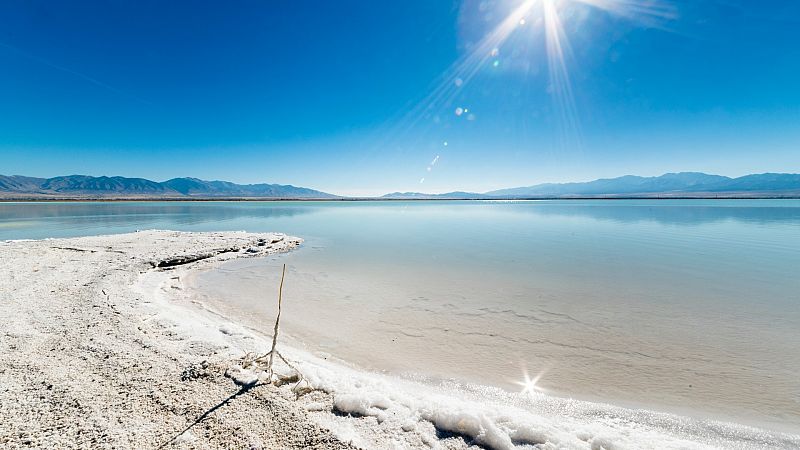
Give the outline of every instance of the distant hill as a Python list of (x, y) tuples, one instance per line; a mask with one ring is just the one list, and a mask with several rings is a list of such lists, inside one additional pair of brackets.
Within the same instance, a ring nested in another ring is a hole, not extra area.
[(206, 181), (193, 178), (175, 178), (161, 184), (175, 191), (187, 196), (230, 197), (252, 197), (275, 198), (336, 198), (337, 196), (308, 188), (275, 184), (255, 184), (241, 185), (224, 181)]
[(482, 194), (459, 192), (440, 194), (427, 194), (410, 192), (386, 194), (383, 198), (400, 199), (435, 198), (442, 199), (481, 198), (490, 199), (539, 198), (573, 198), (577, 197), (598, 198), (632, 197), (641, 198), (664, 197), (800, 197), (800, 174), (788, 174), (774, 173), (756, 174), (733, 178), (696, 172), (683, 172), (681, 173), (669, 173), (655, 177), (644, 177), (629, 175), (608, 179), (602, 179), (586, 182), (562, 183), (550, 183), (491, 191)]
[[(736, 178), (695, 172), (669, 173), (655, 177), (643, 177), (630, 175), (586, 182), (562, 183), (549, 183), (477, 193), (459, 191), (440, 194), (430, 194), (414, 192), (396, 192), (384, 195), (380, 199), (485, 199), (556, 198), (613, 198), (626, 197), (639, 198), (674, 197), (800, 197), (800, 174), (778, 173), (753, 174)], [(308, 188), (274, 184), (254, 184), (242, 185), (224, 181), (208, 181), (195, 178), (176, 178), (161, 182), (138, 178), (75, 175), (46, 178), (0, 175), (0, 199), (125, 199), (148, 198), (183, 199), (334, 199), (341, 197)]]
[(9, 177), (0, 175), (0, 191), (9, 192), (17, 192), (33, 190), (38, 188), (46, 179), (36, 178), (20, 176), (13, 176)]
[(727, 177), (694, 172), (686, 172), (682, 173), (669, 173), (656, 177), (643, 177), (630, 175), (609, 179), (600, 179), (588, 182), (570, 183), (557, 184), (553, 183), (499, 190), (489, 192), (485, 195), (502, 197), (509, 196), (577, 196), (645, 194), (694, 191), (702, 186), (714, 186), (732, 180)]
[(755, 174), (727, 180), (723, 182), (706, 186), (697, 186), (698, 190), (706, 190), (710, 192), (720, 192), (724, 191), (747, 192), (800, 191), (800, 174), (776, 173), (765, 173), (763, 174)]
[(669, 173), (656, 177), (642, 177), (629, 175), (610, 179), (602, 179), (581, 183), (545, 184), (487, 192), (485, 195), (491, 197), (557, 197), (594, 196), (636, 196), (641, 197), (664, 196), (698, 196), (720, 194), (751, 196), (759, 195), (770, 196), (800, 196), (800, 174), (780, 174), (770, 173), (749, 175), (737, 178), (693, 172)]
[(20, 176), (0, 176), (0, 198), (146, 198), (275, 198), (298, 199), (321, 199), (338, 198), (334, 195), (307, 188), (275, 184), (255, 184), (243, 185), (222, 181), (206, 181), (193, 178), (175, 178), (162, 183), (140, 178), (73, 175), (50, 178), (36, 178)]
[(384, 195), (380, 198), (387, 199), (474, 199), (483, 197), (483, 194), (457, 191), (455, 192), (440, 194), (429, 194), (413, 192), (396, 192)]
[(44, 180), (35, 190), (44, 193), (75, 194), (87, 195), (100, 194), (151, 195), (165, 195), (172, 194), (171, 190), (159, 183), (144, 179), (138, 178), (110, 177), (96, 177), (75, 175), (73, 176), (62, 176)]

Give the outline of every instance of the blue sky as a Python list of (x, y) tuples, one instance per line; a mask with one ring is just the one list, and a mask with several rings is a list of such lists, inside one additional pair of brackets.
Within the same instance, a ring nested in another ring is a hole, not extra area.
[[(655, 175), (671, 171), (701, 171), (731, 175), (771, 171), (800, 172), (800, 2), (735, 0), (655, 2), (651, 0), (350, 1), (126, 2), (55, 2), (11, 0), (0, 4), (0, 173), (49, 177), (66, 174), (135, 176), (159, 180), (182, 176), (235, 181), (289, 183), (346, 195), (369, 195), (395, 191), (479, 191), (544, 182), (584, 180), (628, 174)], [(560, 26), (554, 34), (546, 33), (555, 16)], [(562, 53), (551, 51), (557, 37)], [(511, 16), (513, 28), (502, 25)]]

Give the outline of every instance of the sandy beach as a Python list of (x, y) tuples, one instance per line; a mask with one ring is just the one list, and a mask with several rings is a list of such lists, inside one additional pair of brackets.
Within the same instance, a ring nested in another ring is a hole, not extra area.
[[(502, 448), (799, 448), (800, 436), (723, 423), (550, 397), (533, 392), (524, 395), (452, 382), (435, 384), (367, 372), (304, 349), (278, 347), (304, 378), (298, 382), (276, 386), (265, 382), (264, 373), (244, 366), (243, 356), (269, 351), (271, 322), (255, 329), (233, 322), (184, 293), (183, 280), (190, 274), (236, 258), (261, 257), (290, 250), (301, 244), (301, 239), (274, 233), (195, 233), (164, 231), (148, 231), (107, 236), (0, 242), (0, 313), (4, 320), (0, 336), (0, 447), (11, 448)], [(277, 372), (288, 380), (295, 370), (281, 364)], [(263, 294), (270, 302), (278, 293)]]

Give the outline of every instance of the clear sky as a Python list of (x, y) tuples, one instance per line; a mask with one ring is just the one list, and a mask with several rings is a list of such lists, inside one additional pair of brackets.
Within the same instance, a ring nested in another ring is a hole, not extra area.
[(9, 0), (0, 3), (0, 173), (47, 177), (68, 174), (135, 176), (158, 180), (184, 176), (248, 183), (273, 182), (299, 185), (345, 195), (370, 195), (396, 191), (479, 191), (557, 181), (575, 181), (628, 174), (655, 175), (672, 171), (702, 171), (734, 176), (768, 171), (800, 172), (800, 2), (793, 0), (682, 0), (581, 0), (227, 1), (68, 1)]

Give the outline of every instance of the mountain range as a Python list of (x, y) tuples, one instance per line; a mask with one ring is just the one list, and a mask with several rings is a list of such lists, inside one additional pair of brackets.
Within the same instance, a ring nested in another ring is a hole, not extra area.
[[(610, 198), (701, 197), (800, 197), (800, 174), (780, 173), (753, 174), (735, 178), (696, 172), (666, 173), (656, 177), (627, 176), (576, 183), (549, 183), (477, 193), (459, 191), (441, 194), (430, 194), (414, 192), (397, 192), (384, 195), (381, 199), (485, 199), (556, 198)], [(225, 181), (207, 181), (194, 178), (176, 178), (161, 182), (138, 178), (75, 175), (44, 178), (0, 175), (0, 198), (7, 199), (131, 199), (152, 198), (175, 199), (339, 199), (343, 197), (303, 187), (274, 184), (237, 184)]]
[(534, 198), (592, 198), (639, 197), (643, 198), (664, 197), (800, 197), (800, 174), (780, 173), (753, 174), (736, 178), (695, 172), (681, 172), (652, 177), (645, 177), (629, 175), (615, 178), (597, 180), (586, 182), (562, 183), (550, 183), (498, 190), (482, 193), (455, 192), (442, 194), (426, 194), (409, 192), (387, 194), (382, 198), (393, 199), (437, 198), (442, 199), (485, 198), (493, 199)]
[(203, 199), (226, 198), (315, 199), (331, 199), (337, 196), (308, 188), (274, 184), (252, 184), (242, 185), (224, 181), (207, 181), (194, 178), (176, 178), (161, 182), (138, 178), (75, 175), (50, 178), (37, 178), (21, 176), (0, 176), (0, 198), (40, 199), (79, 198), (91, 199), (98, 198), (165, 198), (172, 199), (199, 198)]

